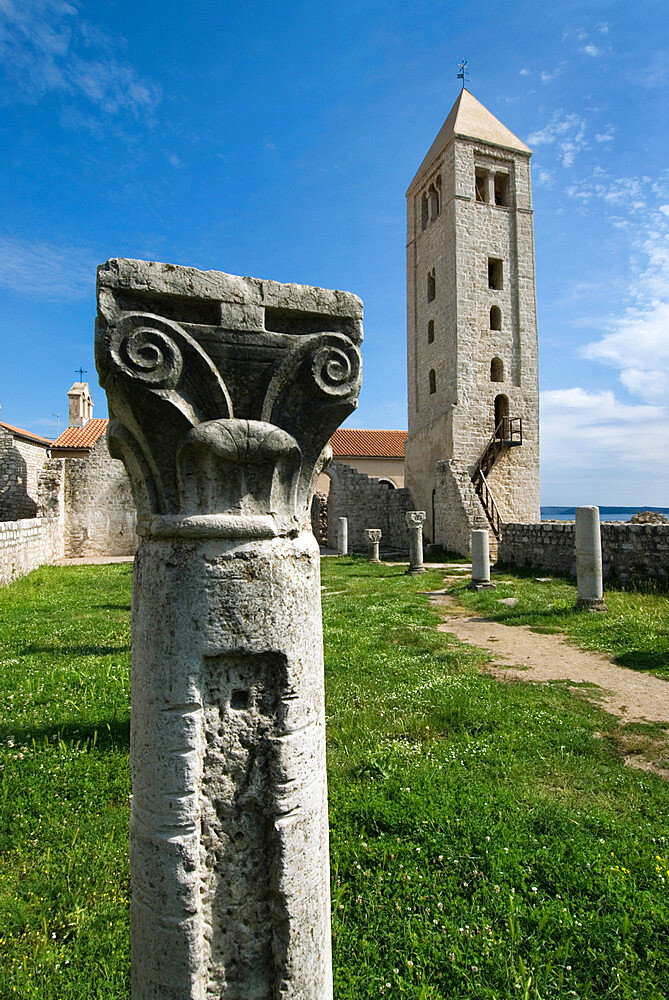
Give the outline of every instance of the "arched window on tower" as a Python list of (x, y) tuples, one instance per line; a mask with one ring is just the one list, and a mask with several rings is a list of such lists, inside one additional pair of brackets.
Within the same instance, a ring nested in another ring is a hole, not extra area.
[(509, 411), (509, 401), (506, 395), (501, 394), (495, 397), (494, 406), (494, 413), (495, 431), (498, 437), (504, 439), (506, 436)]
[(434, 320), (430, 320), (428, 323), (427, 338), (428, 343), (432, 343), (434, 341), (435, 331), (435, 327)]
[(421, 226), (422, 230), (425, 230), (427, 226), (429, 213), (428, 208), (428, 199), (427, 194), (424, 193), (421, 200)]
[(436, 391), (436, 374), (434, 369), (429, 370), (429, 390), (430, 394), (434, 394)]
[(502, 327), (502, 323), (501, 310), (499, 306), (493, 305), (490, 309), (490, 313), (489, 326), (490, 330), (501, 331)]
[(498, 357), (494, 357), (491, 362), (490, 367), (490, 380), (493, 382), (504, 382), (504, 366), (502, 360)]

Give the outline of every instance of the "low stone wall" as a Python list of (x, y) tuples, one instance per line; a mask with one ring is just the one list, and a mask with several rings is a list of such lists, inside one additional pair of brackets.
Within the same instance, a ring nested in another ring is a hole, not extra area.
[(328, 537), (328, 547), (337, 548), (338, 517), (346, 517), (348, 521), (348, 544), (350, 552), (365, 552), (368, 547), (363, 531), (367, 528), (378, 528), (382, 530), (381, 549), (393, 548), (408, 552), (409, 540), (405, 517), (406, 511), (413, 509), (410, 493), (405, 488), (397, 489), (357, 471), (342, 463), (333, 462), (325, 471), (331, 480), (327, 509)]
[(54, 563), (63, 556), (63, 527), (59, 517), (49, 517), (0, 522), (0, 584), (6, 584), (26, 574), (41, 565)]
[[(602, 555), (604, 578), (613, 577), (624, 583), (640, 583), (650, 579), (669, 584), (669, 524), (636, 524), (617, 522), (601, 523)], [(531, 567), (565, 575), (575, 575), (575, 522), (546, 521), (535, 524), (504, 524), (498, 555), (498, 562), (519, 567)]]

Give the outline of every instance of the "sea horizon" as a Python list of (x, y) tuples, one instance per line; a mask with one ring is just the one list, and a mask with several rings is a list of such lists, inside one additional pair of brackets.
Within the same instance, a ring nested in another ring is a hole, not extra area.
[[(600, 521), (629, 521), (634, 514), (641, 511), (649, 511), (662, 513), (665, 517), (669, 518), (669, 507), (662, 507), (650, 505), (644, 506), (633, 506), (599, 505)], [(541, 520), (574, 520), (576, 506), (571, 506), (542, 505), (540, 509), (541, 513)]]

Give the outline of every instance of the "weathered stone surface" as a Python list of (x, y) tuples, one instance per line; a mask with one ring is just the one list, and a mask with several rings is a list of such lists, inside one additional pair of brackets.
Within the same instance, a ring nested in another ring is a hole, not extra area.
[(425, 511), (408, 511), (406, 514), (406, 523), (409, 535), (409, 566), (406, 572), (409, 575), (417, 575), (425, 572), (423, 561), (423, 526), (426, 516)]
[(599, 513), (599, 508), (595, 506), (582, 506), (575, 509), (575, 550), (578, 599), (576, 607), (592, 611), (607, 611), (603, 594), (602, 556)]
[(374, 563), (380, 563), (379, 552), (379, 545), (382, 535), (381, 529), (365, 529), (365, 535), (367, 542), (367, 560)]
[(344, 556), (348, 554), (348, 522), (346, 517), (338, 517), (338, 534), (337, 538), (338, 544), (338, 554)]
[(318, 548), (309, 525), (311, 496), (330, 434), (355, 406), (360, 384), (361, 301), (350, 294), (145, 262), (114, 260), (99, 268), (96, 358), (110, 408), (109, 446), (126, 464), (138, 510), (139, 545), (134, 583), (131, 761), (133, 784), (131, 831), (133, 1000), (276, 1000), (327, 1000), (332, 996), (329, 917), (328, 829), (325, 774), (322, 639)]

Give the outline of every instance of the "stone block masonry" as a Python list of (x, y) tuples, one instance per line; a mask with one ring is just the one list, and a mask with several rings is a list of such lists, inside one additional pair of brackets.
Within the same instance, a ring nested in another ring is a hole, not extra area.
[(38, 480), (47, 456), (47, 443), (41, 444), (30, 442), (0, 426), (0, 518), (4, 521), (35, 518), (39, 515)]
[(132, 260), (113, 260), (99, 268), (96, 361), (113, 417), (109, 430), (110, 450), (127, 468), (137, 508), (140, 543), (135, 562), (132, 621), (131, 826), (131, 972), (133, 1000), (277, 1000), (331, 1000), (330, 912), (319, 550), (310, 527), (311, 499), (330, 436), (355, 406), (361, 382), (362, 303), (347, 293)]
[[(605, 579), (614, 578), (625, 584), (633, 584), (656, 581), (663, 585), (669, 584), (669, 524), (636, 524), (616, 522), (605, 522), (600, 525), (602, 546), (602, 566)], [(504, 523), (498, 556), (499, 563), (521, 567), (529, 567), (559, 574), (576, 576), (575, 527), (574, 522), (560, 522), (546, 521), (534, 524)]]
[(69, 557), (96, 556), (133, 555), (137, 546), (135, 527), (135, 509), (128, 478), (121, 462), (111, 458), (105, 438), (101, 437), (83, 458), (65, 458), (64, 496), (65, 516), (65, 555)]

